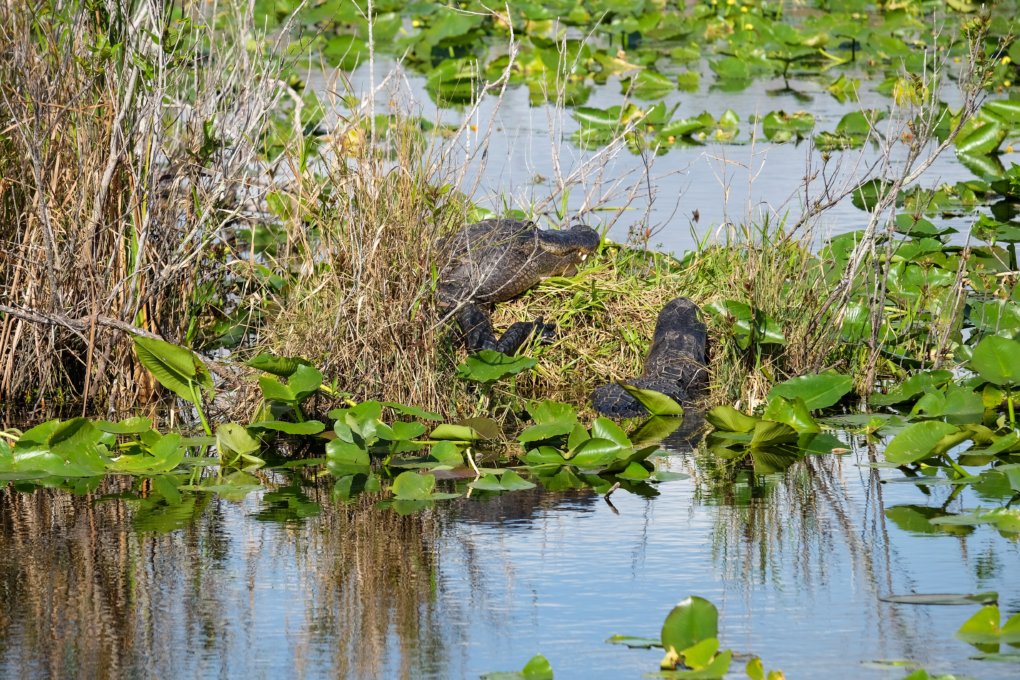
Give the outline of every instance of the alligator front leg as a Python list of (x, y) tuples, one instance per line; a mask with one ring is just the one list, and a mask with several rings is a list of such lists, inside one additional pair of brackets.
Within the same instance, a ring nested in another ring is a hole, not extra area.
[(463, 333), (468, 352), (474, 352), (484, 349), (495, 350), (511, 356), (536, 333), (545, 341), (551, 340), (555, 329), (554, 325), (545, 323), (540, 319), (533, 322), (516, 322), (497, 340), (492, 326), (490, 315), (486, 309), (475, 303), (466, 303), (456, 314), (457, 321)]

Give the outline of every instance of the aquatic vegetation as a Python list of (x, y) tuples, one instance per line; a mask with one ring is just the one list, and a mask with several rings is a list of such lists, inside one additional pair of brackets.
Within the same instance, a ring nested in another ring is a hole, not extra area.
[(553, 670), (548, 660), (540, 654), (537, 654), (528, 661), (520, 671), (506, 672), (493, 672), (485, 673), (480, 677), (484, 680), (552, 680), (554, 676)]
[[(695, 678), (710, 679), (728, 677), (734, 654), (731, 650), (720, 650), (718, 635), (718, 610), (709, 600), (696, 596), (690, 596), (679, 603), (669, 612), (662, 625), (660, 637), (656, 639), (619, 635), (612, 636), (607, 642), (634, 647), (661, 647), (667, 652), (660, 663), (660, 671), (655, 677), (672, 678)], [(766, 673), (760, 658), (752, 656), (745, 666), (746, 675), (753, 680), (783, 680), (785, 674), (776, 670)]]

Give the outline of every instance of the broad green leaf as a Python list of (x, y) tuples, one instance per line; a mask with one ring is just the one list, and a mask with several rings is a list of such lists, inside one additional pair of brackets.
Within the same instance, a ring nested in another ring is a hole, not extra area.
[(243, 426), (235, 423), (220, 424), (216, 429), (216, 445), (221, 454), (228, 451), (240, 454), (252, 453), (260, 448), (260, 442), (251, 436)]
[(982, 608), (965, 622), (956, 633), (957, 638), (972, 644), (997, 644), (1000, 639), (1000, 613), (997, 605), (989, 605)]
[(669, 396), (655, 390), (645, 389), (621, 382), (619, 384), (626, 392), (632, 396), (653, 416), (682, 416), (684, 412), (682, 406)]
[(779, 395), (775, 395), (771, 397), (762, 419), (783, 423), (790, 426), (799, 433), (813, 433), (820, 432), (820, 428), (816, 421), (811, 417), (810, 411), (801, 397), (789, 399)]
[(524, 462), (530, 466), (556, 465), (560, 466), (570, 464), (557, 449), (547, 446), (542, 446), (529, 450), (524, 457)]
[(313, 435), (321, 433), (325, 430), (325, 426), (322, 422), (315, 420), (309, 420), (299, 423), (275, 420), (268, 420), (254, 423), (248, 426), (249, 430), (272, 430), (281, 432), (292, 435)]
[(642, 465), (638, 462), (629, 462), (622, 471), (614, 473), (621, 479), (632, 481), (643, 481), (651, 477), (651, 473)]
[(368, 451), (364, 447), (337, 439), (326, 444), (326, 454), (328, 459), (332, 462), (338, 465), (351, 466), (367, 466), (371, 463)]
[(391, 487), (394, 497), (403, 500), (428, 500), (432, 497), (436, 482), (435, 477), (413, 471), (406, 471), (396, 477)]
[(455, 468), (464, 464), (464, 459), (461, 445), (452, 441), (441, 441), (431, 445), (430, 454), (439, 464)]
[(79, 417), (62, 422), (52, 431), (47, 439), (47, 445), (52, 449), (61, 444), (66, 444), (70, 446), (86, 446), (97, 443), (101, 435), (99, 430), (87, 419)]
[(532, 402), (528, 405), (527, 409), (533, 420), (539, 424), (560, 422), (566, 420), (577, 421), (577, 414), (575, 409), (572, 405), (561, 402), (550, 400), (545, 400), (540, 402)]
[(823, 373), (796, 377), (774, 386), (768, 395), (768, 399), (776, 395), (792, 400), (798, 397), (802, 398), (808, 410), (813, 411), (829, 407), (835, 404), (852, 389), (852, 380), (850, 376), (831, 373)]
[(314, 367), (304, 364), (299, 364), (292, 375), (288, 379), (288, 386), (293, 394), (296, 401), (300, 401), (315, 393), (321, 385), (323, 380), (322, 373)]
[(152, 421), (148, 418), (141, 416), (128, 418), (115, 423), (104, 420), (97, 420), (92, 422), (100, 431), (113, 434), (138, 434), (152, 430)]
[(608, 440), (617, 444), (621, 447), (631, 447), (631, 442), (624, 431), (615, 423), (610, 419), (603, 417), (599, 417), (594, 422), (592, 426), (591, 433), (592, 438), (599, 438)]
[(447, 440), (469, 442), (483, 440), (482, 435), (469, 426), (445, 423), (437, 426), (429, 435), (429, 439), (434, 440)]
[(388, 407), (401, 414), (425, 420), (438, 421), (443, 419), (442, 415), (416, 407), (403, 405), (395, 402), (380, 402), (381, 406)]
[(974, 156), (982, 156), (996, 151), (1007, 135), (1007, 131), (999, 122), (989, 121), (979, 125), (968, 133), (962, 134), (955, 140), (956, 150), (958, 154)]
[(246, 365), (256, 369), (282, 377), (286, 378), (292, 375), (299, 365), (310, 365), (308, 361), (304, 359), (296, 357), (278, 357), (268, 353), (262, 353), (245, 362)]
[(192, 390), (192, 385), (198, 385), (211, 392), (213, 387), (212, 378), (204, 364), (194, 353), (185, 348), (160, 340), (135, 336), (133, 340), (136, 354), (139, 360), (152, 374), (160, 384), (188, 402), (194, 402), (195, 396)]
[(464, 362), (457, 367), (457, 376), (462, 379), (485, 383), (491, 383), (508, 376), (515, 375), (523, 371), (534, 367), (538, 363), (534, 358), (523, 356), (509, 356), (494, 350), (483, 350), (469, 355)]
[(630, 447), (624, 447), (617, 443), (606, 439), (592, 438), (583, 443), (569, 459), (569, 464), (584, 469), (602, 469), (617, 459), (624, 450), (629, 451)]
[(521, 674), (525, 680), (553, 680), (553, 670), (548, 660), (539, 653), (529, 660), (522, 670)]
[(500, 492), (505, 491), (498, 476), (491, 474), (486, 474), (473, 481), (468, 486), (473, 489), (484, 491)]
[(732, 432), (751, 432), (759, 421), (760, 419), (750, 416), (748, 416), (729, 406), (720, 406), (713, 409), (706, 414), (705, 419), (718, 430)]
[(956, 606), (961, 605), (988, 604), (998, 604), (998, 593), (989, 591), (984, 593), (968, 594), (934, 593), (928, 594), (916, 593), (879, 597), (882, 601), (902, 604)]
[(695, 670), (700, 670), (709, 666), (715, 657), (719, 647), (719, 640), (713, 636), (699, 641), (687, 649), (682, 650), (680, 655), (685, 665)]
[(890, 462), (899, 465), (909, 464), (933, 455), (937, 446), (943, 438), (959, 432), (958, 426), (938, 421), (928, 421), (909, 425), (894, 437), (885, 450), (885, 459)]
[(264, 375), (258, 377), (258, 383), (265, 399), (266, 400), (280, 402), (286, 404), (293, 404), (297, 399), (289, 386), (282, 383), (276, 378), (272, 376)]
[(517, 473), (512, 470), (507, 470), (501, 475), (500, 482), (503, 489), (509, 491), (525, 490), (535, 488), (535, 484), (523, 478)]
[(970, 367), (974, 370), (985, 380), (997, 385), (1012, 385), (1017, 383), (1020, 378), (1020, 342), (993, 335), (982, 339), (974, 349), (970, 361)]
[(798, 432), (791, 427), (783, 423), (762, 420), (757, 422), (751, 437), (750, 446), (753, 448), (761, 448), (796, 442), (798, 438)]
[(671, 610), (663, 623), (660, 638), (665, 649), (676, 653), (689, 648), (706, 638), (718, 638), (718, 612), (714, 604), (703, 598), (695, 596), (690, 596), (682, 601)]

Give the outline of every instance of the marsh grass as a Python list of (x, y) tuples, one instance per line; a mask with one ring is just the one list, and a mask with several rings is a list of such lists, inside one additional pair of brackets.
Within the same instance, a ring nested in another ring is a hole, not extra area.
[(0, 227), (0, 404), (15, 405), (83, 404), (84, 409), (122, 408), (148, 400), (155, 385), (133, 360), (131, 334), (153, 335), (190, 344), (206, 307), (199, 292), (210, 291), (215, 304), (226, 304), (227, 232), (258, 219), (261, 167), (255, 158), (263, 128), (282, 91), (266, 42), (253, 30), (249, 16), (230, 5), (180, 9), (162, 0), (109, 0), (98, 2), (40, 0), (0, 3), (0, 174), (3, 178)]
[[(709, 329), (711, 389), (696, 405), (740, 402), (750, 406), (760, 401), (774, 382), (798, 373), (811, 360), (802, 345), (808, 317), (804, 312), (817, 302), (822, 271), (820, 262), (802, 242), (787, 235), (779, 227), (764, 226), (730, 245), (704, 245), (679, 260), (670, 255), (608, 243), (574, 278), (547, 280), (519, 300), (501, 305), (495, 318), (499, 326), (539, 316), (556, 323), (560, 333), (552, 345), (532, 349), (541, 360), (534, 376), (518, 379), (515, 386), (518, 396), (537, 398), (550, 394), (574, 403), (585, 404), (592, 389), (606, 381), (626, 380), (639, 375), (651, 340), (658, 314), (667, 301), (679, 296), (688, 297), (703, 308), (702, 317)], [(786, 346), (740, 348), (724, 321), (704, 311), (710, 303), (730, 299), (743, 301), (777, 321), (789, 338)]]

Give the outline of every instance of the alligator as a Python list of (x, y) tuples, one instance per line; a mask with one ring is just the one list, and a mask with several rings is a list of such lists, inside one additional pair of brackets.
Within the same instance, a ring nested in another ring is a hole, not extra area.
[[(699, 318), (697, 305), (687, 298), (679, 297), (668, 302), (658, 316), (651, 346), (641, 376), (622, 382), (641, 388), (661, 392), (679, 402), (689, 402), (707, 384), (707, 371), (705, 366), (707, 333), (705, 325)], [(596, 388), (591, 395), (591, 402), (596, 410), (606, 415), (617, 417), (646, 416), (647, 410), (617, 383), (609, 383)]]
[(552, 338), (556, 327), (539, 318), (535, 321), (514, 323), (500, 338), (496, 338), (490, 316), (494, 304), (516, 297), (546, 277), (575, 274), (577, 265), (599, 246), (600, 234), (588, 226), (578, 225), (566, 230), (540, 230), (533, 222), (510, 219), (488, 219), (465, 227), (453, 235), (440, 240), (437, 244), (441, 264), (437, 292), (438, 305), (457, 321), (469, 351), (492, 349), (512, 355), (534, 334), (546, 341)]

